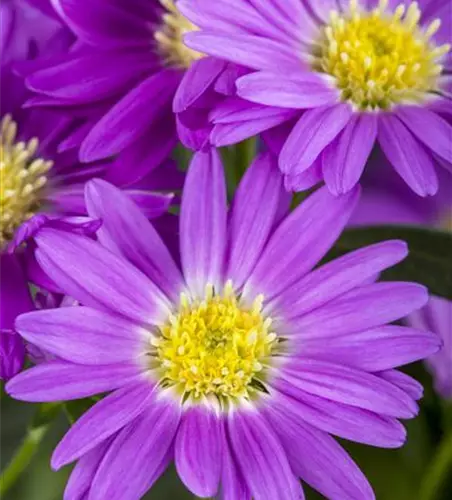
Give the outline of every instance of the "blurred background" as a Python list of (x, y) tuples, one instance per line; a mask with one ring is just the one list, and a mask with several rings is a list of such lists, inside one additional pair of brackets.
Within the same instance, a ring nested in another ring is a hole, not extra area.
[[(425, 395), (421, 405), (420, 415), (414, 420), (407, 422), (408, 440), (405, 446), (398, 450), (386, 450), (342, 442), (366, 474), (374, 488), (378, 500), (452, 500), (452, 403), (441, 400), (433, 391), (431, 378), (421, 363), (407, 367), (406, 372), (415, 377), (425, 386)], [(61, 411), (54, 418), (29, 466), (2, 500), (58, 500), (62, 498), (65, 483), (70, 472), (70, 466), (56, 473), (51, 470), (49, 464), (51, 453), (57, 443), (69, 426), (67, 415)], [(0, 412), (1, 440), (1, 469), (6, 466), (22, 441), (29, 427), (36, 418), (37, 407), (11, 400), (2, 392)], [(185, 490), (174, 470), (170, 469), (153, 488), (152, 492), (143, 498), (155, 500), (177, 500), (194, 499), (193, 495)], [(324, 498), (305, 487), (307, 500)]]

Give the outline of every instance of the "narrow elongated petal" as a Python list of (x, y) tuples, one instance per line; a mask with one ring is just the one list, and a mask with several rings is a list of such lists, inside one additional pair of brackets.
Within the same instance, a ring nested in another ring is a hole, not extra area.
[(283, 147), (279, 159), (279, 165), (283, 173), (288, 174), (298, 174), (308, 169), (322, 152), (341, 131), (346, 126), (352, 115), (352, 108), (347, 104), (338, 104), (331, 107), (322, 107), (304, 112), (302, 116), (294, 127)]
[(43, 310), (21, 315), (16, 322), (16, 329), (25, 339), (60, 358), (76, 363), (90, 365), (114, 364), (135, 359), (145, 351), (146, 334), (145, 330), (133, 323), (118, 316), (86, 307), (73, 307)]
[(401, 106), (396, 113), (397, 115), (417, 138), (435, 153), (450, 163), (452, 163), (452, 126), (443, 118), (438, 114), (426, 108), (418, 106)]
[(438, 180), (431, 157), (413, 136), (410, 132), (397, 116), (388, 114), (379, 118), (379, 123), (378, 140), (384, 152), (398, 173), (413, 190), (420, 196), (435, 195), (438, 189)]
[(422, 385), (417, 381), (408, 375), (398, 370), (392, 369), (391, 370), (387, 370), (377, 373), (377, 375), (402, 389), (414, 399), (418, 400), (422, 399), (424, 390)]
[(136, 364), (124, 364), (93, 366), (80, 365), (59, 361), (54, 361), (39, 365), (19, 374), (6, 385), (6, 392), (16, 399), (32, 402), (50, 402), (80, 399), (119, 388), (142, 377), (142, 371), (140, 366)]
[(401, 326), (387, 325), (372, 330), (330, 338), (325, 343), (325, 339), (310, 339), (303, 342), (303, 352), (306, 356), (327, 361), (339, 363), (371, 372), (385, 370), (417, 361), (425, 358), (437, 352), (441, 346), (441, 339), (435, 334)]
[(216, 150), (212, 149), (207, 152), (198, 152), (193, 159), (188, 172), (184, 188), (181, 207), (180, 230), (180, 246), (182, 266), (187, 284), (192, 292), (201, 296), (207, 283), (220, 286), (224, 262), (226, 238), (226, 189), (222, 163)]
[(325, 432), (319, 430), (305, 422), (288, 407), (283, 413), (280, 406), (275, 409), (270, 402), (265, 410), (265, 414), (280, 438), (288, 457), (294, 473), (327, 498), (345, 498), (357, 500), (373, 500), (375, 496), (369, 483), (364, 475), (351, 458), (335, 440)]
[(318, 429), (346, 439), (374, 446), (385, 448), (398, 448), (404, 444), (406, 437), (406, 432), (403, 426), (394, 418), (379, 415), (373, 412), (335, 402), (309, 394), (289, 384), (285, 384), (274, 395), (272, 404), (277, 405), (283, 412), (292, 411), (306, 422)]
[(92, 217), (102, 220), (102, 225), (97, 233), (99, 241), (113, 252), (122, 255), (145, 274), (162, 290), (173, 300), (176, 300), (182, 287), (183, 279), (180, 271), (177, 267), (168, 250), (155, 229), (135, 204), (117, 188), (110, 184), (101, 180), (93, 180), (86, 185), (85, 194), (88, 212)]
[(393, 384), (389, 383), (374, 375), (342, 365), (311, 359), (304, 358), (293, 361), (286, 366), (281, 374), (285, 381), (306, 392), (326, 399), (369, 410), (384, 415), (400, 418), (411, 418), (417, 414), (418, 408), (414, 401), (403, 391)]
[(251, 494), (235, 458), (232, 450), (230, 441), (228, 437), (226, 425), (224, 425), (222, 433), (222, 464), (221, 487), (221, 498), (224, 500), (248, 500), (251, 498)]
[(231, 279), (236, 288), (240, 288), (245, 282), (255, 265), (267, 241), (274, 224), (283, 194), (282, 177), (279, 173), (275, 159), (269, 154), (261, 154), (248, 169), (235, 194), (229, 225), (229, 233), (230, 245), (227, 260), (228, 264), (226, 274), (227, 279)]
[(246, 286), (251, 292), (258, 290), (265, 295), (266, 301), (276, 296), (307, 273), (325, 254), (342, 231), (350, 216), (357, 202), (359, 193), (356, 189), (337, 199), (326, 188), (322, 188), (312, 195), (284, 220), (274, 233), (267, 245)]
[(301, 337), (311, 338), (330, 337), (366, 330), (397, 320), (406, 316), (411, 312), (423, 306), (428, 300), (428, 292), (423, 286), (411, 283), (383, 282), (364, 286), (350, 292), (318, 309), (298, 318), (291, 320), (292, 329)]
[(169, 398), (156, 398), (149, 409), (124, 428), (118, 435), (109, 449), (102, 462), (93, 481), (90, 496), (91, 500), (123, 500), (127, 498), (140, 498), (152, 485), (164, 471), (172, 457), (170, 451), (175, 433), (179, 424), (180, 416), (180, 405)]
[(216, 496), (219, 485), (222, 463), (222, 457), (221, 422), (218, 416), (209, 409), (200, 406), (189, 409), (183, 416), (177, 435), (175, 443), (175, 462), (178, 473), (187, 488), (200, 498)]
[(151, 402), (154, 386), (150, 381), (145, 380), (122, 388), (98, 402), (79, 419), (70, 429), (59, 443), (52, 456), (52, 467), (56, 470), (72, 462), (91, 450), (121, 429), (147, 409)]
[(71, 296), (83, 304), (95, 308), (106, 309), (123, 315), (141, 323), (149, 323), (161, 316), (166, 306), (166, 300), (161, 291), (143, 274), (124, 259), (117, 256), (94, 241), (85, 237), (51, 229), (42, 229), (36, 237), (38, 245), (37, 258), (47, 275), (64, 290), (66, 294)]
[(325, 150), (322, 155), (323, 171), (325, 181), (330, 190), (337, 195), (345, 193), (354, 187), (360, 178), (373, 147), (377, 136), (377, 117), (372, 114), (359, 114), (353, 116), (340, 134)]
[(284, 311), (285, 317), (289, 318), (299, 316), (313, 310), (342, 295), (356, 287), (363, 284), (370, 278), (404, 259), (408, 254), (408, 248), (405, 242), (395, 240), (379, 243), (357, 250), (326, 264), (315, 270), (286, 290), (273, 302)]
[(112, 437), (103, 441), (80, 458), (72, 471), (64, 492), (64, 500), (77, 500), (84, 499), (90, 488), (97, 469), (101, 462), (113, 439)]
[(264, 417), (254, 410), (245, 411), (241, 410), (233, 413), (228, 419), (228, 433), (235, 456), (240, 466), (245, 473), (245, 478), (254, 500), (293, 500), (303, 498), (301, 488), (297, 483), (291, 469), (285, 452), (277, 436)]
[(282, 80), (279, 75), (274, 73), (261, 71), (257, 72), (241, 77), (237, 82), (237, 92), (239, 96), (252, 102), (258, 103), (270, 106), (286, 107), (290, 109), (306, 109), (333, 104), (338, 101), (338, 97), (337, 92), (321, 77), (314, 73), (297, 73), (288, 76)]

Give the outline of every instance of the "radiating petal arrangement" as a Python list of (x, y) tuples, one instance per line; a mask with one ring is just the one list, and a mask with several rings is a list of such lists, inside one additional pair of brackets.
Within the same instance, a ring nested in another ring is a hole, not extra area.
[[(141, 500), (174, 470), (190, 496), (226, 500), (309, 500), (313, 489), (329, 500), (370, 500), (381, 496), (347, 441), (388, 449), (403, 447), (409, 437), (402, 421), (444, 410), (441, 422), (449, 420), (452, 394), (452, 198), (451, 14), (444, 0), (77, 0), (7, 0), (0, 5), (1, 24), (0, 223), (0, 375), (4, 402), (22, 401), (38, 407), (39, 439), (32, 433), (0, 476), (2, 496), (24, 474), (44, 432), (61, 410), (69, 416), (70, 426), (49, 460), (54, 471), (75, 462), (61, 496), (66, 500)], [(420, 488), (443, 488), (443, 476), (435, 471)], [(425, 387), (429, 402), (421, 403)]]

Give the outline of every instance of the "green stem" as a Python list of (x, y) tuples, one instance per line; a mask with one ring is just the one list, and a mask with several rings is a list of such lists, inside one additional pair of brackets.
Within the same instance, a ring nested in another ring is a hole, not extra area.
[(446, 480), (452, 468), (452, 432), (446, 435), (438, 449), (436, 454), (428, 469), (421, 485), (420, 500), (434, 500), (438, 498), (438, 493)]
[(16, 452), (12, 460), (0, 476), (0, 498), (2, 498), (6, 493), (15, 483), (30, 463), (38, 448), (49, 426), (47, 425), (42, 425), (42, 426), (30, 429), (27, 434), (20, 447)]

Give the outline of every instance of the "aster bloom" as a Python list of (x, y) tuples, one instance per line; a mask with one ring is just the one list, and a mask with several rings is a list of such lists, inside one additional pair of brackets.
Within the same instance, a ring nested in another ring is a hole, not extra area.
[(329, 498), (375, 498), (364, 475), (330, 434), (367, 444), (391, 448), (403, 445), (406, 432), (397, 419), (414, 417), (423, 388), (395, 368), (438, 351), (440, 343), (436, 334), (387, 324), (426, 304), (427, 290), (413, 283), (375, 283), (375, 275), (406, 257), (407, 247), (402, 241), (390, 241), (364, 248), (311, 271), (339, 236), (358, 200), (357, 189), (337, 199), (323, 187), (287, 216), (287, 197), (275, 161), (267, 154), (260, 155), (247, 170), (227, 215), (224, 171), (215, 149), (195, 154), (186, 178), (180, 214), (180, 267), (173, 260), (151, 224), (127, 196), (100, 179), (87, 183), (86, 201), (90, 217), (104, 220), (96, 240), (43, 227), (36, 236), (38, 260), (52, 279), (82, 306), (23, 314), (16, 321), (17, 330), (27, 340), (59, 358), (19, 374), (7, 384), (7, 391), (15, 398), (28, 401), (70, 400), (112, 391), (79, 419), (56, 448), (51, 463), (55, 469), (77, 460), (65, 493), (65, 499), (140, 499), (173, 460), (184, 484), (199, 497), (287, 500), (304, 497), (299, 477)]
[[(94, 0), (87, 2), (72, 0), (53, 0), (53, 4), (62, 19), (77, 37), (77, 44), (66, 58), (45, 61), (39, 69), (28, 74), (27, 83), (30, 89), (41, 94), (30, 102), (39, 105), (62, 106), (85, 118), (73, 134), (71, 143), (80, 149), (80, 159), (85, 162), (97, 161), (122, 152), (138, 171), (147, 172), (160, 163), (171, 152), (177, 141), (176, 125), (183, 142), (198, 148), (207, 140), (207, 135), (194, 133), (180, 121), (176, 122), (171, 103), (184, 75), (194, 64), (200, 63), (182, 90), (178, 100), (178, 111), (186, 111), (189, 105), (202, 106), (202, 97), (212, 86), (225, 67), (225, 62), (204, 60), (202, 54), (183, 45), (183, 34), (196, 28), (179, 11), (172, 0)], [(118, 72), (118, 67), (128, 69)]]
[[(389, 169), (382, 158), (376, 157), (374, 162), (379, 164), (375, 166), (373, 160), (369, 168), (369, 174), (364, 176), (363, 181), (364, 192), (357, 209), (351, 219), (351, 224), (356, 225), (393, 224), (404, 224), (438, 228), (452, 233), (452, 202), (450, 194), (452, 190), (452, 176), (445, 172), (440, 177), (440, 188), (436, 197), (427, 199), (421, 199), (415, 196)], [(407, 320), (409, 324), (417, 328), (433, 331), (439, 334), (443, 341), (443, 348), (436, 354), (426, 361), (428, 367), (434, 376), (436, 389), (443, 398), (452, 398), (452, 301), (432, 295), (425, 307), (409, 316)], [(377, 175), (377, 168), (387, 170), (383, 183), (381, 177)]]
[(372, 148), (378, 144), (401, 177), (420, 196), (434, 195), (439, 187), (434, 164), (438, 159), (450, 170), (452, 161), (450, 110), (452, 57), (450, 50), (451, 26), (450, 3), (442, 0), (423, 0), (416, 2), (397, 0), (278, 0), (267, 2), (237, 0), (209, 2), (180, 0), (179, 8), (195, 19), (200, 30), (186, 35), (185, 40), (190, 48), (248, 67), (252, 72), (237, 79), (237, 98), (228, 100), (211, 111), (211, 118), (215, 125), (211, 138), (213, 145), (226, 145), (263, 131), (267, 140), (279, 152), (279, 167), (285, 175), (287, 189), (301, 190), (323, 180), (334, 194), (346, 193), (358, 182)]

